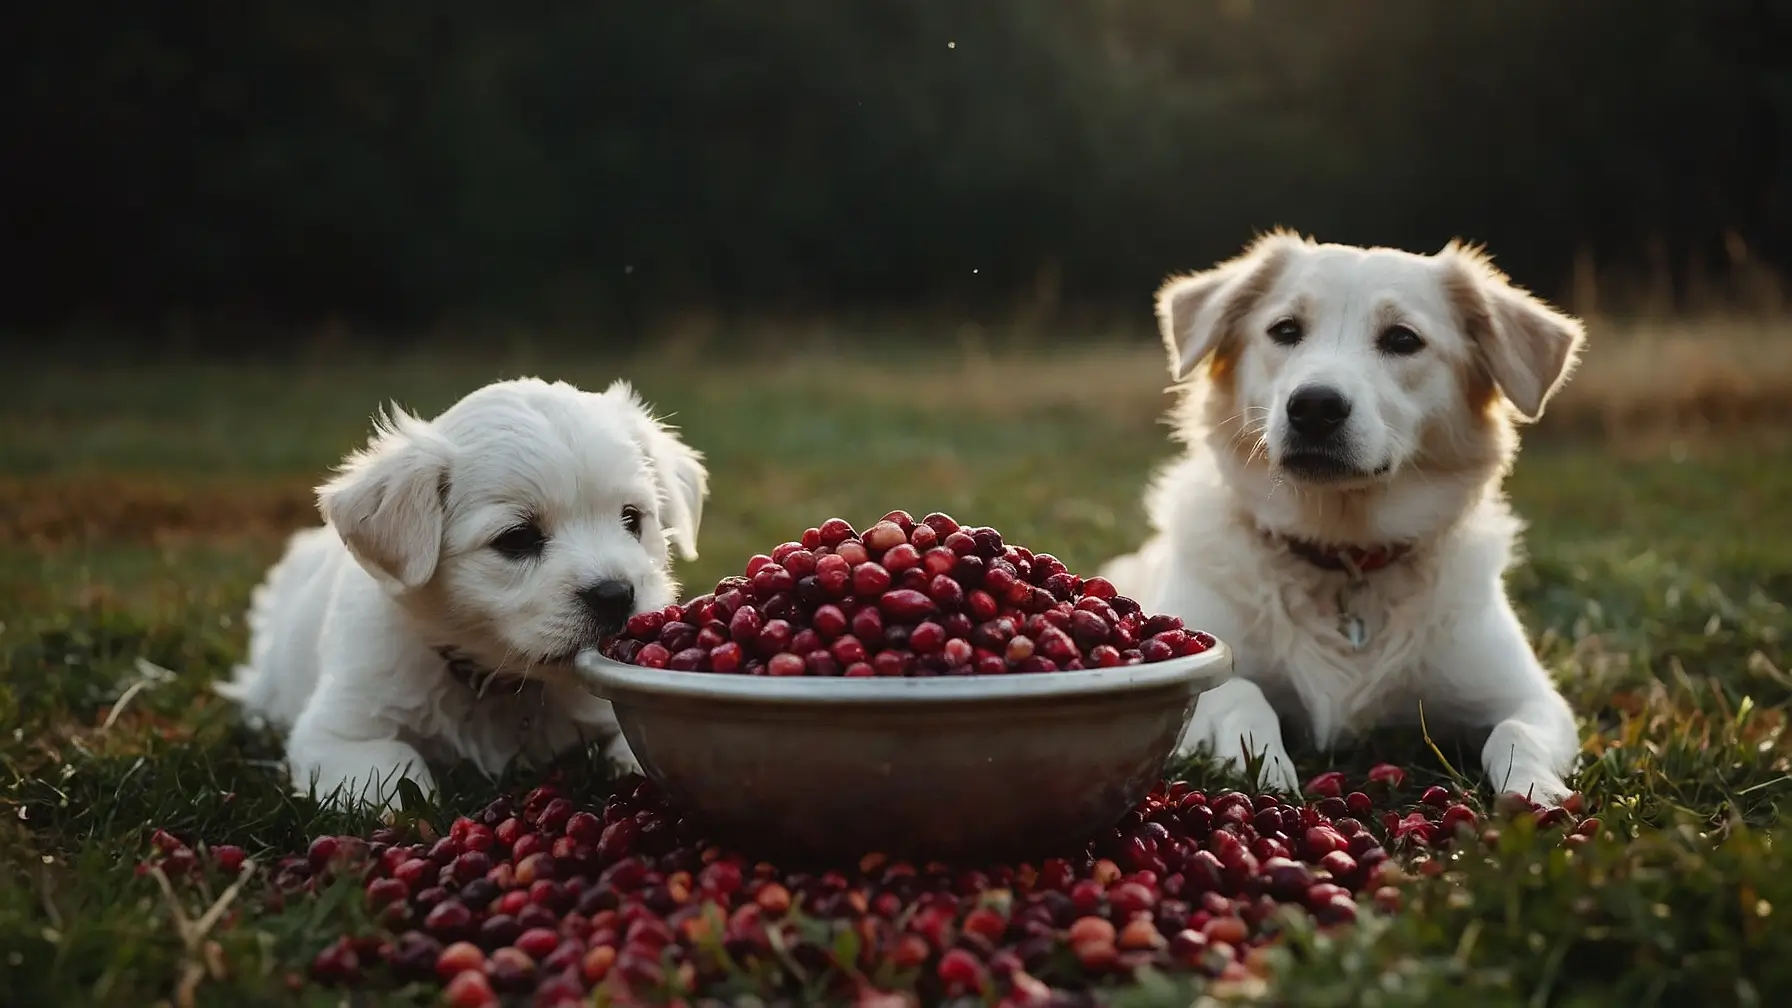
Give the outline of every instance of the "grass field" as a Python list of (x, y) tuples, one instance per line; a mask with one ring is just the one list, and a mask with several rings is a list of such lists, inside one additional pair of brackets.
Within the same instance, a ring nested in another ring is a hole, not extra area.
[[(59, 364), (1, 377), (0, 420), (0, 1004), (138, 1004), (192, 995), (200, 1003), (345, 1003), (339, 993), (285, 981), (361, 911), (347, 895), (218, 926), (216, 954), (185, 945), (164, 894), (132, 870), (154, 825), (263, 851), (294, 851), (321, 830), (360, 828), (284, 792), (275, 741), (246, 732), (204, 688), (243, 651), (241, 608), (288, 530), (315, 519), (308, 488), (366, 432), (368, 411), (389, 397), (428, 414), (486, 379), (527, 371), (594, 385), (627, 374), (708, 454), (713, 479), (699, 559), (681, 573), (701, 585), (829, 514), (865, 521), (893, 508), (951, 511), (1087, 569), (1141, 538), (1139, 492), (1150, 467), (1167, 456), (1158, 353), (1137, 343), (1031, 354), (885, 340), (878, 350), (844, 355), (792, 345), (742, 366), (696, 346), (625, 364), (513, 354), (504, 360), (365, 359), (353, 365), (159, 365), (113, 370)], [(1444, 878), (1419, 887), (1406, 915), (1369, 918), (1352, 936), (1290, 943), (1271, 987), (1275, 1001), (1308, 1004), (1690, 1004), (1785, 1004), (1792, 992), (1792, 869), (1778, 833), (1792, 806), (1792, 682), (1785, 637), (1792, 628), (1792, 440), (1784, 436), (1785, 343), (1760, 333), (1719, 344), (1672, 332), (1599, 354), (1530, 445), (1508, 487), (1531, 526), (1529, 563), (1511, 581), (1539, 649), (1582, 715), (1587, 758), (1578, 784), (1608, 829), (1601, 842), (1572, 854), (1510, 835), (1494, 861), (1459, 857)], [(1388, 757), (1441, 776), (1449, 769), (1416, 739), (1395, 736), (1362, 751), (1301, 755), (1303, 775)], [(446, 812), (469, 808), (500, 785), (459, 773), (441, 799)], [(1141, 990), (1143, 1001), (1166, 1004), (1187, 993)]]

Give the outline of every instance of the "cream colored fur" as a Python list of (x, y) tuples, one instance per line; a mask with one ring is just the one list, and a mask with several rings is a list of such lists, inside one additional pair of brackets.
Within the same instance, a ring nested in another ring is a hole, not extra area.
[[(1513, 421), (1537, 416), (1572, 368), (1582, 343), (1582, 327), (1509, 283), (1478, 251), (1453, 244), (1433, 256), (1317, 243), (1279, 232), (1262, 238), (1237, 259), (1166, 284), (1159, 295), (1159, 316), (1174, 378), (1181, 382), (1175, 429), (1188, 450), (1159, 473), (1146, 498), (1153, 534), (1138, 552), (1113, 560), (1102, 572), (1151, 611), (1169, 612), (1217, 635), (1235, 649), (1238, 677), (1204, 695), (1180, 749), (1205, 748), (1238, 763), (1249, 753), (1266, 756), (1263, 782), (1293, 791), (1298, 782), (1281, 733), (1286, 725), (1325, 748), (1380, 725), (1426, 720), (1430, 727), (1486, 735), (1481, 762), (1492, 786), (1550, 801), (1561, 797), (1579, 747), (1573, 714), (1536, 658), (1503, 589), (1502, 575), (1515, 559), (1520, 528), (1499, 487), (1516, 450)], [(1288, 402), (1295, 390), (1319, 384), (1338, 390), (1351, 407), (1329, 455), (1337, 471), (1298, 469)], [(1349, 606), (1369, 630), (1366, 646), (1356, 650), (1340, 628), (1339, 594), (1349, 578), (1291, 553), (1289, 539), (1335, 547), (1397, 547), (1410, 551), (1392, 565), (1365, 575)], [(1406, 328), (1423, 342), (1417, 353), (1389, 353), (1393, 329)], [(1302, 334), (1290, 345), (1268, 335), (1276, 327)]]

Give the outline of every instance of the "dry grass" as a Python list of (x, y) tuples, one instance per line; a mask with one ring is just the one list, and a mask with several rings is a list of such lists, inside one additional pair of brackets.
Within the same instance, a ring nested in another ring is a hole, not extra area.
[[(875, 352), (842, 352), (836, 335), (822, 329), (754, 327), (725, 335), (712, 325), (687, 324), (669, 331), (665, 340), (681, 361), (713, 360), (728, 343), (766, 344), (788, 352), (746, 367), (747, 374), (810, 369), (837, 379), (874, 398), (895, 397), (974, 415), (1017, 408), (1086, 407), (1156, 416), (1165, 409), (1167, 378), (1162, 349), (1145, 333), (1098, 336), (1052, 330), (1047, 338), (1017, 330), (932, 326), (950, 349), (889, 356)], [(1636, 437), (1681, 436), (1782, 424), (1792, 419), (1792, 316), (1723, 315), (1642, 321), (1596, 316), (1588, 318), (1589, 345), (1579, 369), (1535, 428), (1539, 435), (1601, 436), (1622, 442)], [(935, 374), (942, 357), (958, 361), (952, 382), (898, 383), (890, 377), (908, 371)]]

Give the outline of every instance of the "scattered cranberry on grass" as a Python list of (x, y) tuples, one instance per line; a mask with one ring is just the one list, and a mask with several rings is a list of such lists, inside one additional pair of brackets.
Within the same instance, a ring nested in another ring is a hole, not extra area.
[[(531, 1004), (575, 1005), (600, 988), (617, 1003), (676, 989), (691, 994), (740, 980), (716, 953), (778, 993), (783, 963), (839, 979), (846, 997), (865, 994), (845, 978), (902, 973), (924, 1000), (987, 996), (1017, 1004), (1053, 994), (1040, 975), (1076, 990), (1146, 968), (1236, 978), (1261, 968), (1278, 907), (1298, 907), (1322, 927), (1348, 926), (1362, 909), (1398, 913), (1404, 902), (1401, 879), (1442, 874), (1441, 847), (1499, 840), (1499, 826), (1519, 817), (1561, 832), (1564, 846), (1591, 843), (1601, 821), (1515, 797), (1502, 799), (1490, 825), (1447, 787), (1398, 808), (1383, 801), (1361, 810), (1361, 791), (1302, 799), (1231, 792), (1208, 794), (1180, 781), (1159, 785), (1115, 827), (1069, 857), (980, 866), (904, 863), (873, 852), (841, 870), (785, 870), (711, 843), (637, 777), (599, 807), (585, 808), (546, 785), (517, 800), (502, 797), (430, 842), (382, 829), (374, 840), (320, 836), (302, 855), (271, 860), (269, 900), (316, 891), (332, 880), (351, 878), (363, 889), (375, 932), (333, 940), (311, 962), (312, 981), (337, 987), (422, 982), (440, 984), (444, 1004), (484, 1006), (526, 995)], [(205, 860), (226, 873), (242, 867), (233, 847), (196, 848), (169, 833), (155, 833), (146, 867)], [(1389, 775), (1379, 767), (1363, 786), (1381, 789)], [(854, 962), (833, 962), (850, 947)], [(1336, 791), (1353, 782), (1339, 773)]]

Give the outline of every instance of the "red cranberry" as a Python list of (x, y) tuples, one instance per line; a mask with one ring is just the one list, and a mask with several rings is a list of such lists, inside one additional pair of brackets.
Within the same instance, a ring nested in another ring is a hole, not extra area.
[(394, 878), (381, 878), (371, 881), (366, 888), (366, 899), (370, 908), (378, 909), (392, 903), (407, 899), (410, 895), (410, 888), (403, 882)]
[(1060, 664), (1082, 657), (1069, 635), (1055, 627), (1048, 627), (1038, 635), (1035, 643), (1039, 652), (1049, 659)]
[(818, 561), (818, 557), (813, 553), (804, 549), (798, 549), (779, 562), (794, 578), (800, 580), (809, 576), (815, 572)]
[(944, 953), (937, 968), (939, 978), (949, 991), (980, 993), (988, 982), (987, 970), (970, 952), (960, 948), (951, 948)]
[(896, 523), (906, 535), (911, 530), (916, 526), (916, 521), (910, 513), (900, 509), (896, 509), (883, 516), (879, 521)]
[(1166, 643), (1156, 638), (1152, 638), (1143, 642), (1138, 649), (1142, 661), (1152, 663), (1166, 661), (1175, 656), (1174, 650)]
[(892, 582), (890, 572), (880, 564), (867, 561), (854, 568), (852, 572), (852, 589), (855, 595), (862, 598), (877, 596), (889, 589)]
[(1320, 866), (1332, 875), (1335, 880), (1342, 883), (1355, 877), (1358, 869), (1358, 864), (1355, 858), (1345, 851), (1341, 850), (1336, 850), (1323, 855), (1320, 859)]
[(903, 527), (892, 521), (881, 521), (865, 531), (861, 539), (867, 548), (877, 554), (882, 554), (893, 548), (907, 544), (907, 534)]
[(625, 625), (625, 632), (628, 636), (644, 642), (656, 639), (665, 622), (664, 611), (655, 610), (638, 613), (628, 619)]
[(1383, 784), (1396, 788), (1402, 784), (1406, 775), (1403, 769), (1394, 765), (1383, 763), (1371, 767), (1367, 775), (1367, 780), (1373, 783)]
[(464, 934), (471, 924), (472, 916), (467, 907), (455, 900), (449, 899), (439, 903), (430, 910), (424, 921), (424, 928), (439, 938), (446, 939)]
[(522, 932), (513, 942), (514, 947), (536, 960), (544, 959), (551, 954), (559, 947), (561, 939), (558, 932), (543, 928), (538, 928)]
[(1018, 635), (1011, 638), (1006, 645), (1004, 656), (1008, 662), (1017, 663), (1027, 660), (1033, 656), (1035, 649), (1034, 642), (1026, 636)]
[(852, 578), (852, 567), (847, 559), (837, 554), (831, 554), (817, 558), (815, 573), (819, 587), (830, 597), (839, 598), (846, 594)]
[(787, 649), (793, 653), (804, 654), (823, 648), (823, 638), (812, 628), (805, 628), (795, 632)]
[(869, 646), (881, 640), (884, 633), (884, 625), (882, 616), (879, 610), (872, 606), (864, 606), (853, 613), (851, 620), (851, 632)]
[(930, 583), (932, 578), (951, 574), (957, 567), (959, 555), (946, 546), (942, 545), (933, 548), (922, 554), (920, 570)]
[(637, 654), (634, 662), (641, 666), (652, 668), (665, 668), (672, 655), (667, 648), (657, 643), (650, 643), (643, 646)]
[(970, 664), (973, 658), (974, 648), (969, 642), (961, 638), (954, 637), (947, 640), (942, 649), (943, 656), (954, 666), (964, 666)]
[(424, 884), (425, 879), (434, 877), (436, 866), (429, 860), (422, 858), (413, 858), (400, 864), (394, 871), (393, 876), (414, 891)]
[(831, 640), (845, 633), (849, 626), (848, 617), (837, 605), (825, 604), (818, 607), (811, 616), (812, 628), (823, 637)]
[(885, 569), (893, 575), (899, 575), (906, 571), (919, 568), (922, 563), (922, 554), (918, 548), (908, 543), (902, 543), (890, 549), (882, 555), (881, 562)]
[(762, 567), (752, 577), (754, 594), (763, 600), (775, 595), (792, 591), (795, 585), (795, 579), (789, 571), (773, 562)]
[(836, 518), (826, 520), (818, 526), (819, 531), (820, 543), (831, 548), (838, 547), (840, 543), (856, 537), (856, 533), (851, 524), (841, 518)]
[(1342, 772), (1333, 771), (1320, 774), (1308, 780), (1302, 789), (1304, 793), (1317, 797), (1336, 797), (1342, 794), (1345, 776)]
[(917, 621), (938, 612), (938, 607), (932, 599), (918, 591), (906, 589), (898, 589), (884, 594), (878, 600), (879, 607), (887, 618), (905, 621)]
[(944, 645), (946, 639), (945, 630), (937, 623), (928, 621), (921, 623), (913, 629), (910, 636), (909, 645), (916, 653), (927, 654), (937, 651)]
[(711, 671), (724, 674), (731, 674), (739, 671), (744, 659), (744, 653), (740, 646), (731, 640), (718, 646), (709, 652), (707, 661)]
[(532, 958), (520, 949), (507, 947), (495, 950), (490, 957), (488, 972), (493, 988), (507, 991), (526, 991), (533, 985), (536, 974), (536, 965)]
[(855, 636), (849, 634), (837, 638), (830, 647), (830, 651), (834, 659), (844, 666), (866, 662), (868, 658), (867, 650), (861, 641)]
[(482, 851), (470, 851), (460, 855), (451, 863), (450, 870), (457, 881), (464, 884), (484, 877), (492, 866), (490, 857)]
[(328, 868), (336, 857), (340, 848), (339, 840), (333, 836), (319, 836), (312, 841), (307, 852), (307, 860), (313, 872), (320, 872)]
[(1447, 833), (1454, 833), (1458, 826), (1466, 826), (1472, 828), (1478, 825), (1477, 815), (1465, 805), (1454, 804), (1446, 808), (1441, 819), (1441, 827)]
[(788, 652), (782, 652), (771, 657), (767, 664), (769, 674), (776, 676), (798, 676), (803, 674), (806, 668), (806, 664), (803, 658)]
[(910, 664), (910, 656), (904, 652), (893, 650), (883, 650), (874, 655), (871, 663), (877, 675), (887, 677), (900, 676), (904, 675)]
[(789, 648), (794, 636), (794, 630), (788, 621), (781, 619), (774, 619), (767, 622), (762, 628), (756, 638), (756, 646), (758, 651), (767, 658)]
[(247, 858), (246, 852), (243, 848), (233, 845), (218, 845), (210, 849), (210, 854), (218, 869), (228, 875), (235, 875), (239, 873)]

